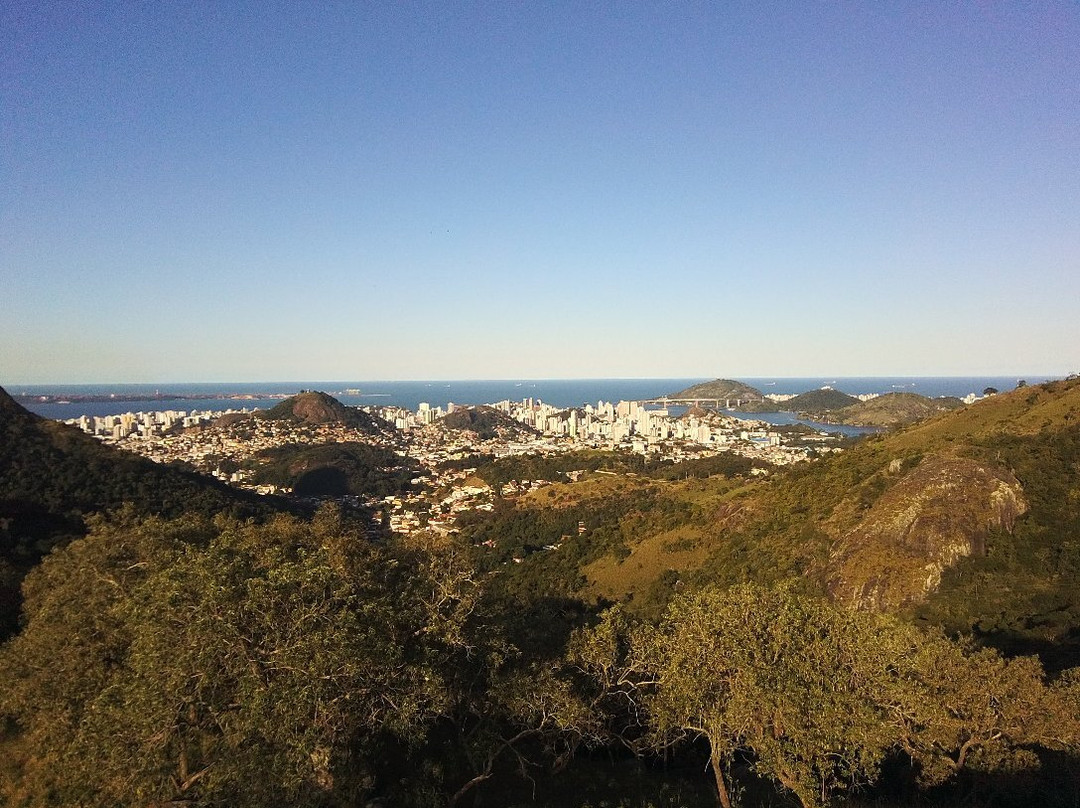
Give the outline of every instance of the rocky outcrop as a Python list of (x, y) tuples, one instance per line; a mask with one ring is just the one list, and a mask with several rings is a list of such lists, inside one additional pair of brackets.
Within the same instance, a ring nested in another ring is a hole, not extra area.
[(271, 409), (260, 413), (260, 417), (273, 420), (284, 420), (311, 425), (340, 423), (372, 435), (388, 429), (388, 425), (380, 419), (356, 408), (348, 407), (333, 397), (323, 392), (314, 391), (301, 393), (286, 399)]
[(313, 424), (344, 422), (349, 416), (348, 410), (339, 401), (323, 392), (304, 392), (286, 399), (264, 414), (268, 418), (283, 418)]
[(943, 572), (964, 557), (986, 554), (986, 537), (994, 530), (1012, 531), (1016, 519), (1028, 509), (1020, 484), (1009, 471), (959, 457), (929, 456), (880, 496), (854, 527), (835, 541), (829, 558), (828, 585), (836, 600), (863, 608), (891, 610), (919, 603), (939, 586)]

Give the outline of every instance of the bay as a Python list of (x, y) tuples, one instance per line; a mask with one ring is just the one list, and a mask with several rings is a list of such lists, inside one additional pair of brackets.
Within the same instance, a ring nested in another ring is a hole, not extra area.
[[(129, 400), (72, 402), (67, 404), (19, 399), (28, 409), (45, 417), (62, 420), (80, 417), (113, 415), (128, 412), (175, 410), (180, 411), (270, 408), (283, 398), (308, 389), (326, 391), (346, 404), (356, 406), (397, 406), (416, 411), (421, 401), (435, 406), (486, 404), (508, 399), (519, 401), (530, 398), (561, 407), (580, 406), (598, 401), (645, 400), (673, 393), (709, 379), (703, 378), (659, 378), (647, 379), (443, 380), (419, 381), (333, 381), (87, 385), (11, 385), (6, 388), (13, 395), (46, 396), (92, 396), (143, 397), (140, 401)], [(1016, 387), (1017, 377), (989, 376), (956, 377), (745, 377), (740, 380), (768, 394), (797, 394), (826, 386), (854, 395), (895, 392), (912, 392), (928, 396), (980, 394), (988, 386), (1004, 391)], [(1048, 380), (1048, 376), (1026, 376), (1029, 385)], [(250, 399), (243, 396), (275, 396), (271, 398)]]

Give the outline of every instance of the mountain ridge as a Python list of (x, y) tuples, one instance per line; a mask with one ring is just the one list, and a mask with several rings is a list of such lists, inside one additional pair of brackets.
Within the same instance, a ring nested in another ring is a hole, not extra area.
[(580, 566), (568, 565), (569, 553), (529, 556), (515, 573), (530, 580), (554, 579), (582, 596), (626, 603), (646, 615), (656, 615), (679, 586), (732, 585), (747, 580), (769, 583), (793, 579), (844, 604), (890, 612), (960, 633), (974, 633), (981, 641), (1011, 652), (1040, 652), (1051, 669), (1069, 665), (1070, 655), (1080, 654), (1080, 545), (1073, 538), (1080, 529), (1080, 380), (1070, 379), (1001, 394), (887, 433), (871, 436), (839, 454), (777, 470), (764, 479), (644, 481), (620, 494), (600, 493), (597, 480), (553, 487), (550, 494), (522, 502), (503, 530), (512, 541), (516, 525), (542, 524), (575, 507), (586, 519), (595, 509), (590, 496), (623, 508), (611, 529), (579, 539)]

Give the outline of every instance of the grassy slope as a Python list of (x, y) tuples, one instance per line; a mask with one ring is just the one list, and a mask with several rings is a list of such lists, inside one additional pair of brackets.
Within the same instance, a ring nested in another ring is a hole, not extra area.
[(1024, 388), (984, 399), (956, 411), (911, 426), (889, 438), (890, 445), (898, 447), (937, 448), (951, 444), (982, 440), (999, 435), (1033, 436), (1046, 429), (1059, 430), (1080, 421), (1080, 380), (1068, 380)]
[[(1014, 473), (1031, 507), (1011, 534), (995, 529), (986, 540), (986, 556), (963, 559), (945, 574), (940, 589), (925, 604), (907, 609), (908, 616), (962, 631), (975, 630), (1002, 647), (1045, 651), (1049, 645), (1061, 648), (1080, 638), (1080, 380), (1022, 389), (976, 403), (885, 436), (876, 436), (844, 454), (781, 472), (767, 481), (723, 479), (648, 482), (649, 502), (639, 508), (627, 507), (617, 518), (618, 541), (594, 545), (579, 555), (585, 577), (579, 595), (617, 600), (629, 596), (644, 613), (652, 613), (680, 579), (685, 586), (708, 581), (770, 580), (799, 575), (810, 588), (824, 589), (831, 551), (839, 537), (854, 529), (878, 500), (930, 455), (963, 457)], [(644, 482), (622, 477), (553, 487), (522, 500), (519, 507), (538, 515), (551, 507), (589, 509), (590, 503), (642, 496)], [(553, 562), (541, 557), (526, 562), (540, 568)], [(575, 540), (588, 545), (590, 536)]]
[(964, 404), (957, 398), (932, 399), (913, 393), (890, 393), (875, 398), (821, 414), (822, 419), (832, 423), (866, 426), (889, 427), (916, 422), (941, 413), (958, 409)]

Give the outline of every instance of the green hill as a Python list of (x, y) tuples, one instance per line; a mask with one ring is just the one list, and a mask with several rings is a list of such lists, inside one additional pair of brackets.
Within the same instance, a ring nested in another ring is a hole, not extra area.
[(697, 384), (678, 392), (668, 394), (668, 398), (683, 399), (700, 399), (754, 401), (760, 401), (765, 400), (763, 394), (757, 389), (738, 381), (726, 379), (716, 379), (711, 381)]
[(478, 406), (458, 409), (442, 418), (439, 422), (445, 427), (452, 430), (474, 432), (479, 440), (485, 440), (497, 437), (505, 437), (531, 435), (537, 434), (534, 429), (489, 406)]
[(779, 404), (784, 411), (797, 412), (818, 413), (842, 409), (859, 403), (859, 399), (828, 387), (803, 393)]
[(859, 426), (892, 427), (913, 423), (935, 415), (955, 410), (965, 406), (960, 399), (953, 397), (930, 398), (913, 393), (899, 392), (886, 394), (866, 401), (859, 401), (846, 407), (821, 412), (807, 411), (810, 417), (830, 423)]
[(6, 587), (0, 597), (0, 637), (14, 627), (18, 582), (47, 552), (85, 533), (83, 517), (90, 513), (116, 509), (129, 503), (137, 513), (173, 517), (189, 511), (206, 514), (227, 513), (243, 518), (266, 515), (285, 506), (281, 503), (231, 488), (211, 478), (157, 463), (106, 445), (77, 429), (30, 413), (0, 388), (0, 587)]

